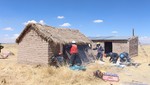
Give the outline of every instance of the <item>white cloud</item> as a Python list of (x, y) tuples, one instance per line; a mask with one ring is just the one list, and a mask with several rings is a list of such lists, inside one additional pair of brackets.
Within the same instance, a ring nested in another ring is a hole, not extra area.
[(150, 37), (146, 36), (141, 36), (143, 37), (139, 37), (139, 39), (140, 43), (145, 44), (150, 44)]
[(6, 27), (8, 28), (3, 28), (3, 30), (9, 31), (13, 31), (14, 29), (10, 27)]
[(45, 22), (42, 20), (39, 21), (40, 24), (45, 25)]
[(62, 19), (66, 17), (63, 16), (57, 16), (57, 19)]
[(26, 22), (24, 22), (24, 25), (26, 25), (30, 23), (38, 23), (34, 20), (30, 20)]
[(104, 21), (99, 19), (97, 20), (92, 21), (95, 23), (102, 23)]
[(68, 27), (72, 25), (69, 23), (65, 23), (59, 26), (65, 27)]
[(29, 21), (22, 23), (25, 25), (29, 24), (30, 23), (39, 23), (43, 25), (47, 24), (43, 21), (45, 20), (41, 20), (38, 22), (34, 20), (29, 20)]
[(113, 31), (110, 33), (115, 34), (119, 33), (117, 32), (119, 31)]

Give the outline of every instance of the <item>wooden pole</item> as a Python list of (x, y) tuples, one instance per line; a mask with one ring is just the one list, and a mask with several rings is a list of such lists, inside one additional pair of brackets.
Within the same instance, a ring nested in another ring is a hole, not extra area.
[(135, 36), (134, 31), (134, 27), (132, 30), (132, 36)]

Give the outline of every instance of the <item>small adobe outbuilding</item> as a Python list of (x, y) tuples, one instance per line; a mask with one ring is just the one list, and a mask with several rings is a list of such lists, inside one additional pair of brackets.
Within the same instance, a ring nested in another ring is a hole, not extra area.
[(78, 46), (79, 44), (79, 51), (83, 53), (81, 53), (82, 58), (83, 56), (87, 58), (83, 58), (82, 61), (89, 61), (87, 52), (85, 52), (85, 50), (88, 44), (89, 44), (93, 41), (90, 40), (84, 35), (77, 30), (62, 28), (57, 28), (45, 25), (31, 23), (29, 24), (28, 24), (20, 35), (16, 40), (16, 43), (18, 43), (18, 62), (21, 63), (41, 64), (47, 64), (49, 63), (49, 59), (54, 55), (59, 53), (60, 52), (64, 52), (64, 46), (70, 43), (71, 43), (72, 40), (75, 40), (77, 44)]
[(96, 43), (98, 42), (102, 43), (101, 44), (105, 49), (105, 53), (114, 52), (119, 53), (124, 52), (128, 52), (130, 56), (137, 56), (138, 54), (138, 37), (136, 36), (103, 36), (99, 37), (90, 37), (88, 38), (94, 42), (93, 46), (95, 47)]

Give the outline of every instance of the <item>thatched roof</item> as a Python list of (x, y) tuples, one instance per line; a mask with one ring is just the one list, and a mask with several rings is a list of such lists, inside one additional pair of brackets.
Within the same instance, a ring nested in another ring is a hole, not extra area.
[(22, 39), (29, 29), (31, 29), (35, 30), (36, 33), (45, 40), (49, 42), (59, 43), (62, 44), (66, 44), (71, 43), (72, 40), (74, 40), (79, 44), (84, 44), (91, 43), (91, 41), (84, 35), (77, 30), (70, 29), (64, 28), (57, 28), (49, 26), (38, 24), (31, 23), (29, 24), (28, 24), (20, 35), (16, 40), (16, 44), (17, 43), (21, 42)]

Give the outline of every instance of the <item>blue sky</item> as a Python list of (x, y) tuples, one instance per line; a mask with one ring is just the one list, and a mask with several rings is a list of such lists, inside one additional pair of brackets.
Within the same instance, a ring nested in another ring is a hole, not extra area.
[(141, 42), (150, 43), (150, 0), (0, 0), (0, 42), (14, 42), (15, 39), (20, 33), (28, 22), (31, 22), (44, 24), (57, 27), (72, 28), (77, 29), (81, 32), (87, 36), (131, 36), (131, 32), (133, 27), (135, 30), (135, 35), (139, 36)]

